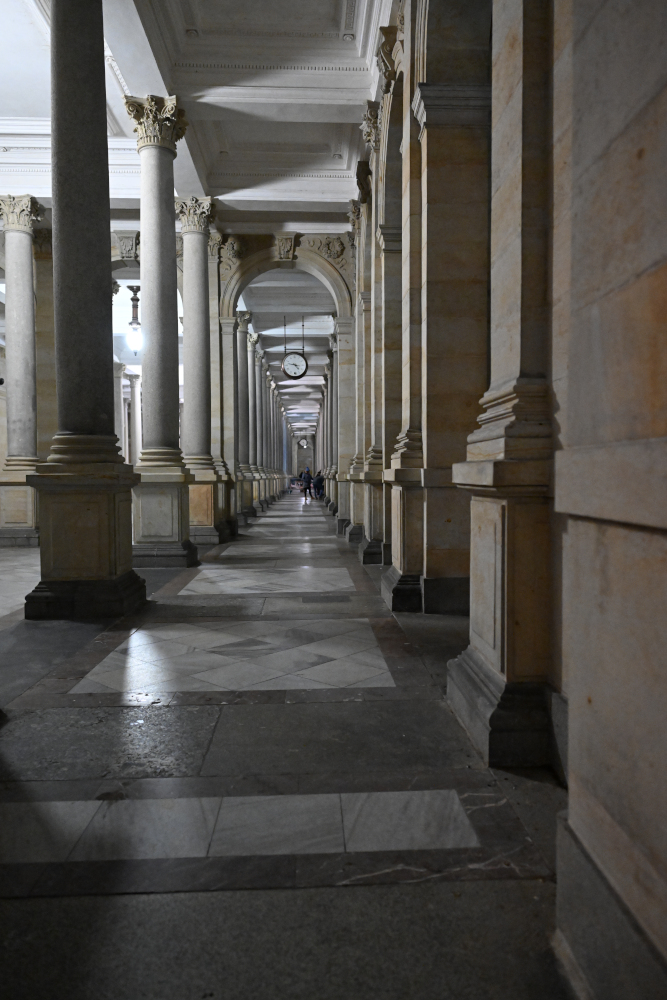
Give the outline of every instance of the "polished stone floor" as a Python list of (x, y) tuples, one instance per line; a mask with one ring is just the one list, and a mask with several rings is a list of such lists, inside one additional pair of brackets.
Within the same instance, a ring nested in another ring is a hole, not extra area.
[(37, 563), (35, 551), (0, 553), (7, 604), (0, 607), (0, 924), (4, 996), (14, 999), (40, 996), (78, 1000), (191, 1000), (228, 997), (255, 1000), (564, 1000), (569, 997), (553, 961), (555, 817), (566, 797), (550, 772), (510, 773), (486, 769), (443, 700), (447, 660), (466, 646), (466, 619), (390, 614), (378, 593), (378, 567), (363, 568), (321, 504), (287, 495), (231, 542), (209, 550), (194, 570), (144, 570), (151, 601), (140, 614), (117, 621), (83, 623), (19, 621), (19, 595), (34, 586)]

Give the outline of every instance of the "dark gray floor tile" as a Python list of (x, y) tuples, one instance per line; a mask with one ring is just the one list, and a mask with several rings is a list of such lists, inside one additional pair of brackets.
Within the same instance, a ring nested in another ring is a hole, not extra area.
[[(225, 997), (271, 1000), (502, 1000), (567, 1000), (568, 995), (559, 977), (548, 941), (553, 930), (554, 885), (519, 880), (361, 887), (353, 890), (322, 889), (122, 895), (111, 897), (13, 900), (0, 903), (0, 936), (10, 944), (3, 965), (3, 991), (14, 1000), (35, 997), (66, 997), (70, 1000), (221, 1000)], [(119, 885), (119, 875), (109, 882)]]
[(0, 733), (0, 779), (65, 779), (112, 776), (185, 775), (198, 772), (220, 712), (216, 706), (198, 706), (167, 708), (147, 706), (138, 708), (54, 709), (12, 714)]
[(410, 702), (341, 703), (243, 707), (222, 706), (220, 719), (202, 770), (202, 774), (261, 773), (301, 773), (321, 769), (359, 771), (403, 767), (442, 767), (468, 764), (472, 767), (482, 767), (481, 761), (471, 748), (467, 738), (444, 702), (416, 701)]

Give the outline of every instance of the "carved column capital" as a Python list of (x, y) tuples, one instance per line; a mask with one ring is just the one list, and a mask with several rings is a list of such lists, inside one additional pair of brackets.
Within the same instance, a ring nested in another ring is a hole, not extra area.
[(237, 317), (240, 331), (248, 333), (248, 326), (252, 318), (252, 313), (248, 311), (237, 311)]
[(0, 198), (0, 215), (4, 219), (4, 231), (19, 231), (33, 234), (33, 223), (38, 221), (42, 218), (39, 205), (36, 199), (29, 195), (16, 196), (8, 195)]
[(248, 332), (247, 337), (247, 341), (248, 347), (251, 351), (255, 347), (259, 339), (259, 334), (255, 332)]
[(211, 197), (199, 198), (193, 195), (186, 199), (175, 199), (175, 208), (180, 220), (182, 233), (195, 232), (209, 234), (209, 225), (214, 213), (214, 208)]
[(263, 350), (257, 346), (255, 353), (255, 361), (256, 365), (261, 366), (263, 362), (265, 354)]
[(137, 149), (141, 150), (144, 146), (157, 146), (168, 149), (176, 154), (176, 142), (184, 136), (187, 125), (184, 111), (177, 107), (177, 96), (162, 97), (150, 95), (144, 98), (124, 97), (125, 107), (130, 117), (137, 122), (134, 131), (137, 135)]

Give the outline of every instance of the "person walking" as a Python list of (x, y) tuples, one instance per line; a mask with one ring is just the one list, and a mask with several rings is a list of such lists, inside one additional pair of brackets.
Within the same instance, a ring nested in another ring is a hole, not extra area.
[(323, 496), (324, 490), (324, 483), (325, 481), (321, 471), (318, 471), (316, 475), (313, 480), (313, 485), (315, 492), (315, 496), (318, 500)]
[(309, 468), (307, 466), (302, 476), (302, 480), (304, 485), (304, 497), (307, 493), (312, 499), (313, 495), (312, 492), (312, 488), (313, 478)]

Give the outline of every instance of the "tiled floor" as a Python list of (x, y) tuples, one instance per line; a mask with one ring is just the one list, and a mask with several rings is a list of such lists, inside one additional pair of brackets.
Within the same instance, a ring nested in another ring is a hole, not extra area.
[(280, 622), (244, 622), (229, 625), (216, 623), (159, 625), (136, 630), (71, 689), (72, 694), (118, 691), (145, 692), (232, 690), (307, 690), (350, 687), (395, 687), (394, 682), (367, 619), (327, 620), (296, 619)]
[(26, 594), (33, 590), (40, 580), (40, 556), (39, 549), (30, 547), (0, 547), (0, 617), (7, 615), (18, 610), (23, 607)]
[[(151, 603), (141, 613), (114, 623), (19, 622), (9, 613), (37, 580), (38, 553), (0, 553), (0, 705), (4, 714), (0, 731), (0, 939), (11, 944), (3, 963), (3, 991), (9, 996), (67, 996), (74, 1000), (195, 1000), (214, 998), (402, 1000), (567, 1000), (549, 948), (554, 908), (553, 866), (555, 815), (564, 805), (564, 793), (549, 774), (521, 778), (485, 768), (443, 698), (447, 659), (467, 645), (466, 621), (390, 613), (378, 594), (379, 566), (367, 573), (322, 506), (293, 495), (276, 504), (231, 542), (212, 549), (195, 569), (150, 571)], [(457, 986), (443, 989), (444, 974)]]

